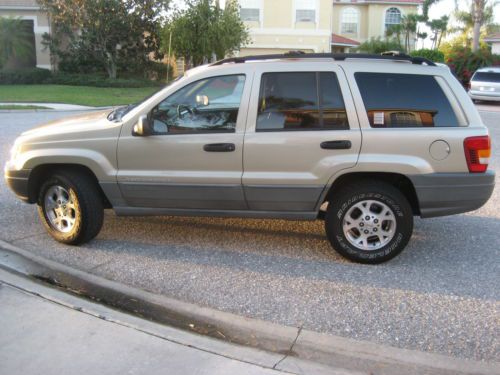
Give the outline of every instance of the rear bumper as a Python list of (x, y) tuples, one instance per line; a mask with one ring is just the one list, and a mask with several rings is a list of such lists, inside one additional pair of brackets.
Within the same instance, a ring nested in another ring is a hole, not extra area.
[(421, 175), (408, 176), (414, 185), (419, 203), (421, 216), (424, 218), (451, 215), (476, 210), (485, 204), (491, 196), (495, 183), (495, 174), (492, 170), (485, 173), (440, 173)]
[(4, 173), (5, 180), (8, 187), (23, 201), (28, 202), (29, 200), (28, 186), (29, 176), (31, 172), (31, 169), (12, 170), (6, 169)]
[(500, 101), (500, 93), (496, 92), (497, 93), (488, 93), (481, 91), (476, 91), (470, 90), (468, 93), (471, 98), (471, 99), (489, 101)]

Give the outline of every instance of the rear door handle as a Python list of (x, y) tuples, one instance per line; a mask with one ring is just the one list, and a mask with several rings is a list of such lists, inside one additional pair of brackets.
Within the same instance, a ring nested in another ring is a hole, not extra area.
[(338, 149), (336, 150), (343, 149), (350, 149), (351, 147), (351, 141), (347, 140), (337, 140), (333, 141), (325, 141), (320, 144), (321, 149)]
[(231, 143), (214, 143), (212, 144), (205, 144), (203, 147), (204, 151), (209, 152), (230, 152), (235, 151), (235, 144)]

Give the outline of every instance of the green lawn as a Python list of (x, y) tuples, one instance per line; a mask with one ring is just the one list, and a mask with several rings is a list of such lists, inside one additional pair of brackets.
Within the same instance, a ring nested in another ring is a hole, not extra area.
[(0, 105), (0, 110), (28, 110), (47, 109), (51, 109), (48, 107), (31, 105)]
[(59, 103), (74, 104), (92, 106), (108, 106), (134, 103), (159, 90), (159, 87), (127, 88), (106, 88), (82, 86), (50, 85), (0, 85), (0, 102), (22, 102)]

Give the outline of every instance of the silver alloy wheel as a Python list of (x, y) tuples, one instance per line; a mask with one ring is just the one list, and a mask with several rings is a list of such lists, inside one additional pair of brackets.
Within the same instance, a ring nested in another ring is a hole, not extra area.
[(378, 250), (384, 246), (392, 240), (396, 232), (396, 219), (393, 211), (385, 203), (375, 200), (363, 200), (350, 207), (343, 219), (343, 231), (346, 238), (351, 245), (361, 250)]
[(63, 186), (55, 185), (49, 188), (45, 194), (44, 201), (44, 210), (49, 221), (52, 227), (57, 230), (64, 233), (72, 232), (71, 231), (75, 225), (77, 212), (76, 211), (75, 203), (67, 190)]

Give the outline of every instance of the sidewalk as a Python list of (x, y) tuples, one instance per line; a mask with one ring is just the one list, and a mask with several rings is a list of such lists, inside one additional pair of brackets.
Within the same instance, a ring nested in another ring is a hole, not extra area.
[[(215, 340), (147, 322), (70, 295), (0, 269), (0, 374), (7, 374), (136, 374), (236, 374), (240, 375), (291, 374), (287, 372), (273, 369), (272, 364), (279, 361), (283, 356), (232, 345), (233, 352), (243, 354), (247, 361), (236, 360), (229, 355), (219, 355), (222, 344)], [(312, 371), (316, 374), (325, 373), (343, 375), (355, 373), (330, 368), (325, 371), (319, 368)]]
[[(27, 251), (0, 240), (0, 282), (41, 297), (46, 300), (86, 314), (139, 332), (193, 349), (242, 363), (255, 365), (262, 370), (278, 370), (284, 373), (303, 374), (338, 374), (407, 375), (434, 374), (445, 375), (472, 374), (497, 375), (499, 363), (474, 361), (436, 354), (398, 348), (311, 331), (300, 327), (285, 326), (220, 311), (159, 295), (110, 280), (34, 255)], [(32, 310), (19, 307), (10, 307), (11, 314), (22, 316), (27, 314), (27, 321), (38, 320), (45, 325), (54, 323), (45, 321), (34, 312), (32, 316), (26, 312)], [(4, 326), (22, 324), (14, 320), (4, 320), (0, 312), (0, 331), (3, 335)], [(0, 346), (0, 374), (4, 373), (2, 369), (4, 357), (9, 358)], [(63, 330), (62, 335), (74, 325), (70, 321), (67, 328), (55, 326)], [(24, 331), (18, 331), (22, 325), (12, 335), (22, 338)], [(86, 339), (82, 339), (75, 345), (85, 347)], [(222, 364), (220, 369), (215, 366), (215, 373), (223, 373), (224, 368)], [(46, 283), (57, 285), (62, 289), (48, 288)], [(34, 357), (29, 351), (23, 359), (29, 360)], [(33, 277), (43, 280), (42, 284), (31, 281)], [(92, 339), (100, 330), (92, 329)], [(90, 302), (88, 298), (105, 303), (101, 304)], [(4, 305), (0, 288), (0, 307)], [(38, 354), (37, 347), (26, 346)], [(21, 355), (13, 348), (12, 355)], [(110, 352), (106, 354), (113, 357), (118, 353)], [(112, 339), (112, 345), (117, 343), (119, 339)], [(1, 270), (9, 270), (20, 277)], [(79, 336), (85, 336), (85, 332), (78, 332)], [(47, 336), (51, 333), (51, 329), (46, 329)], [(4, 342), (0, 334), (0, 345)], [(40, 337), (33, 337), (35, 343)], [(5, 278), (10, 275), (12, 282)], [(75, 355), (78, 360), (79, 348)], [(66, 343), (71, 346), (71, 339)], [(136, 361), (144, 360), (139, 357)], [(24, 348), (22, 344), (17, 348)]]

